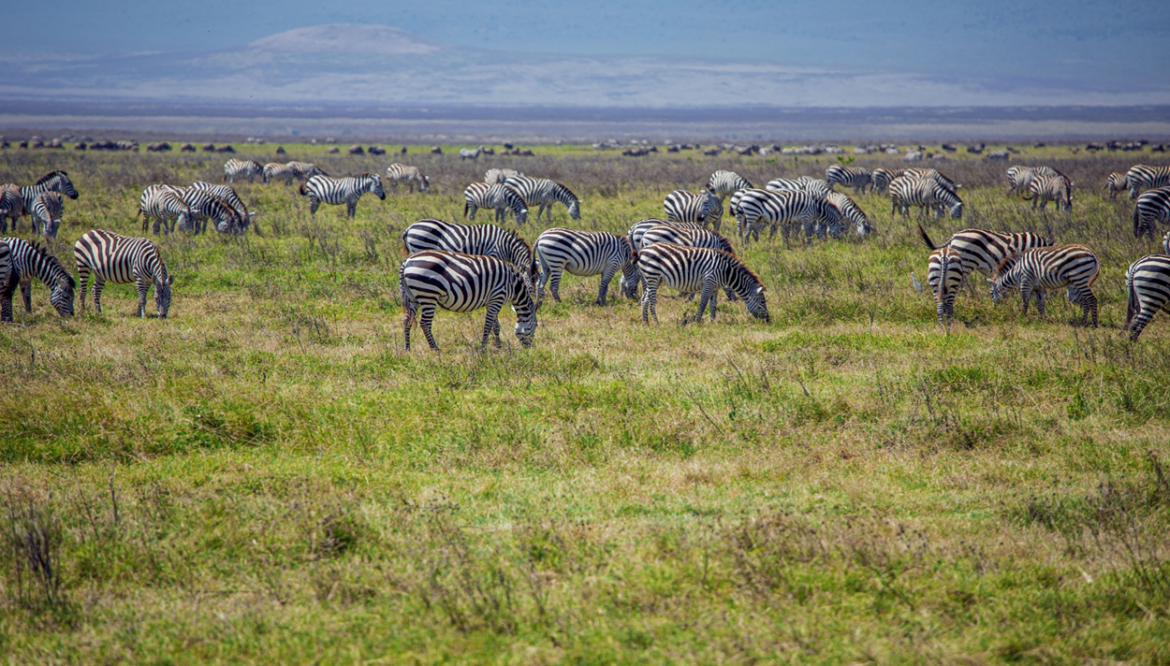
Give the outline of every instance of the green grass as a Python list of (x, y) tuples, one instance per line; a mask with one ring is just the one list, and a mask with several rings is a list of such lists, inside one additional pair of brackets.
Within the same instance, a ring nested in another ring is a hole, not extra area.
[[(0, 653), (11, 663), (749, 663), (1166, 663), (1170, 656), (1170, 331), (1159, 316), (1136, 346), (1125, 340), (1122, 276), (1131, 260), (1156, 248), (1131, 238), (1128, 203), (1103, 201), (1096, 188), (1122, 159), (1049, 152), (1078, 185), (1073, 216), (1037, 214), (1003, 195), (1002, 164), (965, 159), (939, 166), (965, 185), (966, 219), (927, 222), (936, 242), (966, 225), (1036, 231), (1094, 247), (1102, 259), (1100, 330), (1073, 327), (1080, 313), (1056, 293), (1046, 319), (1020, 316), (1019, 299), (993, 306), (981, 286), (961, 294), (950, 334), (938, 329), (932, 300), (910, 286), (911, 269), (924, 281), (926, 251), (908, 221), (891, 218), (886, 199), (860, 197), (880, 231), (867, 241), (734, 244), (767, 285), (772, 324), (755, 321), (737, 303), (721, 304), (717, 322), (683, 323), (698, 304), (664, 296), (657, 327), (642, 326), (639, 304), (616, 297), (608, 308), (592, 307), (598, 278), (565, 278), (562, 304), (545, 303), (532, 349), (517, 344), (505, 309), (503, 349), (479, 349), (482, 316), (440, 312), (434, 330), (443, 352), (404, 351), (396, 279), (402, 229), (419, 217), (459, 218), (463, 186), (496, 164), (557, 177), (585, 198), (580, 226), (622, 232), (640, 218), (659, 214), (666, 191), (700, 184), (714, 168), (734, 168), (753, 180), (823, 171), (831, 159), (779, 160), (678, 154), (627, 160), (581, 147), (538, 147), (538, 157), (459, 162), (457, 156), (406, 156), (431, 175), (435, 193), (363, 198), (352, 222), (331, 206), (309, 219), (306, 202), (281, 184), (238, 186), (262, 232), (240, 239), (168, 236), (157, 240), (176, 279), (170, 320), (136, 319), (133, 285), (108, 285), (104, 313), (58, 319), (42, 285), (34, 285), (34, 312), (0, 329), (0, 473)], [(53, 166), (67, 169), (81, 192), (51, 249), (68, 261), (72, 240), (91, 227), (138, 233), (131, 217), (144, 184), (217, 179), (223, 155), (0, 153), (6, 179), (27, 183)], [(333, 174), (382, 169), (394, 158), (329, 157), (322, 147), (285, 146), (291, 157), (312, 157)], [(519, 230), (531, 242), (546, 223)]]

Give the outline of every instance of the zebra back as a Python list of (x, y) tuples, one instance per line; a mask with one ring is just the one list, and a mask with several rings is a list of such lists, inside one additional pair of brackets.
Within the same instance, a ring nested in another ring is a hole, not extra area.
[(1136, 199), (1142, 190), (1170, 185), (1170, 166), (1155, 166), (1141, 164), (1131, 167), (1126, 174), (1126, 181), (1130, 189), (1130, 199)]
[(887, 168), (879, 168), (871, 171), (871, 177), (874, 191), (883, 192), (887, 190), (890, 184), (904, 173), (905, 169)]
[(715, 193), (721, 200), (739, 190), (753, 188), (752, 184), (744, 178), (735, 172), (724, 170), (716, 170), (711, 176), (708, 181), (707, 188)]
[(664, 201), (664, 210), (667, 220), (677, 222), (699, 223), (718, 227), (722, 214), (722, 203), (711, 189), (704, 189), (698, 193), (694, 193), (684, 190), (676, 190), (667, 195)]
[(64, 170), (56, 170), (46, 174), (36, 181), (33, 185), (21, 187), (20, 190), (25, 210), (31, 212), (33, 201), (37, 195), (49, 191), (59, 191), (75, 201), (80, 195)]
[(56, 237), (64, 209), (62, 194), (53, 190), (37, 195), (33, 202), (32, 215), (34, 219), (34, 228), (38, 220), (41, 225), (41, 232), (47, 237)]
[(1099, 275), (1100, 262), (1094, 252), (1086, 246), (1078, 244), (1061, 245), (1032, 248), (1004, 257), (997, 267), (991, 290), (992, 299), (997, 302), (1007, 290), (1020, 285), (1026, 279), (1033, 280), (1035, 288), (1046, 289), (1068, 286), (1072, 295), (1082, 294), (1090, 288)]
[(735, 256), (718, 249), (685, 246), (668, 243), (654, 243), (637, 252), (637, 267), (647, 283), (647, 292), (643, 299), (645, 316), (645, 305), (660, 284), (683, 291), (698, 291), (702, 289), (704, 281), (711, 280), (716, 288), (730, 288), (745, 304), (750, 313), (757, 318), (769, 319), (763, 285), (757, 275)]
[(872, 175), (867, 169), (837, 164), (829, 166), (826, 170), (826, 175), (825, 179), (830, 189), (838, 183), (844, 186), (855, 188), (862, 193), (872, 180)]
[(1139, 238), (1143, 235), (1147, 234), (1152, 238), (1158, 222), (1170, 223), (1170, 186), (1151, 189), (1143, 193), (1137, 198), (1132, 215), (1134, 234)]
[(730, 254), (735, 255), (734, 250), (729, 240), (717, 232), (700, 227), (669, 224), (658, 224), (646, 230), (642, 237), (642, 247), (656, 243), (667, 243), (695, 247), (704, 247), (721, 250)]
[(493, 225), (463, 225), (435, 219), (424, 219), (413, 223), (404, 230), (402, 237), (405, 250), (410, 253), (426, 250), (434, 250), (495, 257), (515, 265), (530, 282), (539, 275), (539, 268), (533, 257), (533, 251), (526, 241), (512, 231)]

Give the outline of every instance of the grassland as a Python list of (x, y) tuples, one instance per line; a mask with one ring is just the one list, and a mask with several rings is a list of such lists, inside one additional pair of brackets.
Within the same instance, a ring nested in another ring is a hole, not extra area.
[[(403, 351), (396, 273), (402, 228), (421, 217), (459, 218), (463, 187), (489, 166), (510, 166), (563, 181), (585, 199), (580, 226), (622, 232), (636, 219), (658, 214), (666, 191), (696, 187), (716, 168), (734, 168), (758, 184), (774, 176), (823, 173), (831, 158), (707, 158), (687, 153), (634, 160), (565, 146), (528, 158), (407, 157), (431, 175), (434, 193), (363, 198), (353, 222), (329, 206), (311, 220), (305, 200), (281, 184), (238, 187), (258, 216), (259, 233), (242, 238), (171, 236), (158, 241), (177, 282), (170, 320), (136, 319), (133, 285), (107, 286), (103, 313), (58, 319), (41, 284), (34, 287), (34, 312), (0, 329), (0, 528), (0, 659), (9, 663), (1113, 663), (1170, 663), (1170, 329), (1160, 315), (1136, 346), (1125, 340), (1122, 274), (1131, 260), (1156, 248), (1131, 236), (1128, 204), (1099, 196), (1104, 174), (1150, 156), (1087, 157), (1056, 148), (1036, 152), (1078, 183), (1073, 215), (1040, 215), (1002, 194), (1002, 164), (963, 159), (940, 166), (965, 186), (966, 218), (927, 223), (937, 242), (966, 225), (1040, 232), (1099, 251), (1102, 328), (1073, 327), (1080, 312), (1057, 295), (1046, 319), (1021, 317), (1018, 300), (993, 306), (981, 287), (961, 294), (949, 335), (937, 327), (932, 299), (911, 287), (910, 271), (924, 279), (926, 252), (908, 222), (891, 218), (885, 198), (860, 197), (879, 232), (865, 241), (751, 244), (740, 252), (767, 284), (772, 324), (755, 321), (737, 304), (723, 304), (716, 323), (683, 323), (697, 304), (666, 297), (658, 304), (662, 326), (644, 328), (633, 300), (594, 308), (597, 280), (566, 277), (562, 304), (545, 303), (531, 350), (506, 335), (502, 349), (477, 347), (483, 316), (440, 313), (434, 328), (443, 352)], [(66, 168), (81, 192), (51, 248), (69, 262), (74, 238), (93, 227), (136, 233), (136, 199), (146, 183), (218, 180), (223, 156), (11, 151), (0, 153), (2, 179), (28, 183), (51, 168)], [(309, 157), (334, 174), (382, 170), (393, 158), (327, 156), (322, 147), (286, 146), (291, 158)], [(530, 242), (546, 225), (520, 228)]]

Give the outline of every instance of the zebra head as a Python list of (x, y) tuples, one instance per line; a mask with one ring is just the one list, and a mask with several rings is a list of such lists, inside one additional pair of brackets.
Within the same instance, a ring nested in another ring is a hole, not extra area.
[(74, 278), (65, 271), (62, 266), (62, 270), (51, 290), (50, 297), (50, 302), (56, 310), (60, 316), (65, 317), (73, 316), (74, 312), (74, 299), (76, 284)]
[(573, 203), (569, 206), (568, 211), (571, 218), (575, 220), (580, 220), (580, 205), (583, 200), (579, 199), (574, 199)]
[(155, 288), (155, 301), (158, 314), (160, 319), (167, 319), (172, 298), (171, 286), (173, 282), (173, 275), (168, 275), (164, 278), (160, 279), (156, 278), (154, 282)]
[(522, 288), (523, 295), (519, 302), (520, 308), (516, 308), (516, 302), (511, 305), (512, 310), (518, 317), (513, 331), (523, 346), (530, 347), (538, 324), (536, 314), (541, 304), (534, 304), (526, 285)]
[(39, 185), (43, 184), (48, 186), (48, 189), (58, 191), (75, 200), (79, 198), (79, 194), (65, 171), (58, 170), (44, 176), (36, 183)]
[(622, 238), (623, 243), (629, 251), (629, 261), (622, 268), (622, 276), (619, 283), (621, 292), (626, 298), (634, 299), (637, 298), (637, 290), (642, 278), (637, 264), (638, 260), (638, 253), (633, 244), (632, 240), (627, 236)]
[(770, 322), (770, 317), (767, 307), (765, 293), (765, 288), (761, 285), (757, 284), (754, 288), (749, 288), (746, 296), (741, 294), (748, 311), (756, 318)]
[(371, 181), (369, 191), (378, 196), (381, 200), (385, 200), (385, 194), (379, 174), (372, 174), (366, 174)]
[(995, 277), (987, 280), (991, 287), (990, 292), (993, 303), (998, 303), (1000, 299), (1004, 297), (1018, 284), (1019, 276), (1016, 268), (1022, 255), (1014, 254), (1002, 260), (997, 267)]
[(420, 183), (419, 188), (421, 192), (430, 192), (429, 178), (424, 175), (420, 175)]
[(962, 213), (963, 203), (960, 201), (950, 207), (950, 216), (954, 219), (962, 219)]

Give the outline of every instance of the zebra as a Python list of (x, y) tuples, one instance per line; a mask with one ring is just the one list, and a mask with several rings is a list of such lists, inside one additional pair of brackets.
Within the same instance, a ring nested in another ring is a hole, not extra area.
[(158, 248), (150, 239), (124, 236), (106, 230), (91, 230), (80, 237), (74, 245), (74, 254), (80, 283), (81, 297), (81, 311), (85, 310), (87, 283), (92, 272), (94, 280), (93, 287), (94, 306), (97, 312), (101, 313), (100, 297), (105, 281), (119, 284), (135, 282), (139, 298), (137, 312), (138, 317), (145, 318), (146, 293), (153, 283), (156, 307), (160, 319), (167, 319), (172, 297), (171, 288), (174, 276), (169, 274), (159, 254)]
[(683, 190), (676, 190), (667, 195), (664, 201), (664, 209), (667, 220), (677, 222), (687, 222), (709, 226), (717, 232), (721, 229), (722, 203), (713, 190), (704, 189), (698, 194)]
[(504, 223), (508, 209), (512, 211), (517, 224), (525, 224), (528, 211), (521, 196), (512, 188), (499, 184), (491, 185), (476, 182), (469, 185), (465, 190), (464, 218), (474, 221), (476, 212), (480, 208), (491, 208), (495, 210), (495, 222)]
[(1132, 215), (1134, 235), (1139, 238), (1147, 234), (1152, 241), (1158, 222), (1170, 223), (1170, 186), (1166, 186), (1148, 190), (1140, 195), (1135, 203), (1134, 210)]
[(24, 201), (21, 194), (20, 187), (13, 184), (0, 185), (0, 232), (7, 232), (8, 223), (8, 219), (11, 218), (14, 232), (16, 231), (16, 222), (25, 213)]
[(825, 181), (804, 177), (795, 180), (779, 178), (771, 180), (766, 184), (765, 189), (774, 192), (786, 191), (797, 192), (807, 192), (816, 196), (824, 198), (831, 192), (831, 189)]
[(60, 225), (64, 208), (62, 195), (58, 192), (52, 191), (40, 193), (33, 201), (32, 210), (32, 223), (34, 231), (39, 230), (45, 237), (55, 238)]
[(1125, 180), (1128, 185), (1131, 200), (1136, 199), (1143, 189), (1150, 189), (1170, 185), (1170, 166), (1139, 165), (1134, 166), (1127, 171)]
[(534, 245), (539, 258), (541, 273), (537, 296), (537, 303), (543, 302), (544, 289), (548, 286), (555, 301), (560, 302), (559, 291), (560, 281), (564, 272), (579, 276), (602, 275), (596, 305), (606, 306), (609, 284), (618, 271), (622, 272), (620, 287), (623, 294), (630, 298), (635, 297), (638, 283), (638, 275), (636, 267), (637, 255), (628, 237), (600, 231), (588, 231), (560, 228), (551, 228), (540, 234)]
[(180, 223), (178, 227), (180, 231), (191, 231), (196, 234), (206, 231), (206, 220), (214, 220), (216, 230), (226, 231), (242, 225), (237, 218), (237, 213), (231, 205), (208, 191), (191, 187), (178, 189), (179, 196), (188, 208), (189, 214), (187, 218), (188, 226), (184, 226)]
[(924, 216), (928, 207), (935, 211), (937, 217), (940, 213), (940, 205), (948, 208), (952, 218), (961, 220), (963, 203), (956, 193), (936, 180), (915, 177), (911, 174), (905, 174), (889, 184), (888, 189), (892, 205), (891, 215), (900, 212), (909, 217), (909, 206), (918, 206)]
[(460, 149), (459, 153), (461, 160), (467, 159), (476, 160), (479, 156), (485, 152), (484, 146), (480, 144), (475, 150), (467, 149)]
[(887, 168), (879, 168), (871, 171), (871, 182), (872, 186), (871, 190), (874, 192), (885, 192), (893, 181), (904, 174), (905, 169)]
[(436, 307), (457, 312), (467, 312), (487, 307), (481, 346), (486, 346), (489, 335), (495, 335), (496, 344), (500, 343), (498, 314), (505, 303), (510, 303), (518, 316), (514, 332), (523, 346), (531, 346), (537, 325), (536, 310), (530, 292), (522, 276), (513, 265), (494, 257), (430, 250), (423, 250), (408, 257), (400, 266), (399, 283), (404, 312), (404, 331), (405, 349), (410, 350), (410, 334), (416, 319), (421, 320), (421, 327), (431, 349), (439, 350), (431, 330)]
[[(652, 226), (644, 230), (640, 237), (640, 244), (634, 248), (639, 249), (651, 244), (662, 242), (694, 247), (706, 247), (723, 251), (735, 255), (732, 245), (725, 237), (716, 231), (709, 230), (704, 227), (688, 223), (667, 223)], [(735, 292), (725, 286), (725, 291), (730, 302), (736, 300)], [(692, 299), (694, 294), (686, 294), (688, 300)], [(642, 280), (639, 273), (638, 279)]]
[(872, 184), (872, 174), (867, 169), (836, 164), (829, 166), (826, 170), (826, 175), (825, 179), (831, 188), (837, 184), (853, 188), (859, 196), (865, 194), (866, 188)]
[(863, 210), (848, 196), (843, 193), (832, 191), (825, 198), (829, 203), (836, 207), (841, 217), (853, 224), (857, 236), (864, 236), (876, 230)]
[(1129, 332), (1131, 342), (1136, 342), (1144, 329), (1158, 312), (1166, 310), (1170, 297), (1170, 254), (1154, 254), (1142, 257), (1131, 264), (1125, 273), (1125, 282), (1127, 297), (1127, 311), (1126, 328)]
[(997, 269), (996, 277), (990, 280), (992, 302), (997, 302), (1012, 288), (1018, 286), (1023, 300), (1023, 315), (1027, 314), (1030, 296), (1034, 292), (1041, 317), (1045, 316), (1044, 294), (1047, 289), (1067, 287), (1068, 300), (1083, 307), (1082, 325), (1086, 325), (1091, 314), (1093, 328), (1098, 326), (1098, 302), (1091, 288), (1098, 276), (1100, 265), (1097, 257), (1088, 246), (1073, 244), (1033, 248), (1003, 259)]
[[(935, 169), (915, 168), (902, 169), (902, 176), (909, 175), (919, 178), (933, 180), (937, 182), (953, 192), (958, 192), (956, 191), (962, 187), (951, 179)], [(1055, 174), (1062, 175), (1054, 170), (1048, 170)], [(1046, 166), (1040, 169), (1048, 169)]]
[(684, 292), (700, 291), (701, 297), (696, 322), (700, 322), (709, 302), (712, 321), (715, 317), (718, 288), (729, 288), (743, 300), (749, 312), (757, 318), (769, 321), (764, 288), (757, 275), (733, 255), (716, 249), (683, 246), (667, 243), (654, 243), (637, 252), (637, 267), (645, 282), (642, 303), (643, 322), (648, 325), (650, 314), (658, 324), (656, 309), (657, 292), (660, 285), (664, 284)]
[(429, 192), (430, 187), (428, 178), (422, 173), (418, 167), (405, 165), (398, 163), (393, 163), (386, 169), (392, 190), (396, 190), (399, 183), (408, 184), (410, 193), (413, 193), (416, 183), (420, 192)]
[(500, 168), (493, 168), (485, 172), (484, 182), (490, 185), (500, 184), (504, 184), (508, 178), (519, 176), (523, 176), (524, 174), (512, 169)]
[(322, 202), (335, 205), (345, 203), (347, 207), (347, 217), (351, 218), (355, 217), (357, 203), (363, 193), (370, 192), (385, 200), (385, 193), (379, 175), (372, 173), (363, 173), (356, 176), (336, 179), (321, 175), (313, 176), (299, 188), (299, 193), (310, 198), (310, 212), (313, 217)]
[(707, 185), (707, 189), (713, 191), (720, 201), (740, 190), (755, 188), (752, 184), (740, 175), (732, 171), (722, 170), (717, 170), (710, 177)]
[(264, 178), (264, 166), (258, 162), (253, 160), (240, 160), (233, 158), (224, 163), (222, 183), (233, 182), (241, 178), (246, 178), (250, 185), (253, 181), (255, 177)]
[(513, 188), (520, 195), (528, 209), (532, 209), (535, 204), (539, 206), (536, 216), (537, 221), (547, 209), (546, 219), (551, 221), (553, 204), (558, 201), (565, 205), (571, 218), (575, 220), (580, 220), (580, 205), (582, 201), (570, 190), (566, 186), (549, 179), (537, 179), (521, 175), (508, 178), (505, 182), (505, 186)]
[(1034, 167), (1018, 165), (1007, 168), (1006, 175), (1010, 187), (1004, 196), (1009, 196), (1014, 193), (1023, 195), (1027, 191), (1036, 174), (1042, 174), (1054, 176), (1064, 176), (1059, 171), (1047, 166)]
[(300, 172), (294, 167), (289, 164), (285, 164), (273, 162), (264, 165), (262, 171), (263, 182), (268, 183), (273, 180), (278, 179), (284, 179), (286, 187), (291, 185), (293, 179), (300, 179)]
[(435, 250), (496, 257), (517, 267), (531, 289), (535, 290), (535, 282), (539, 275), (533, 251), (528, 243), (511, 231), (491, 225), (463, 225), (435, 219), (423, 219), (407, 227), (401, 235), (406, 252), (413, 253), (423, 250)]
[(312, 163), (296, 161), (290, 161), (286, 165), (295, 170), (298, 174), (297, 178), (301, 180), (306, 180), (317, 175), (328, 176), (328, 174)]
[(1107, 178), (1104, 189), (1108, 191), (1109, 195), (1111, 201), (1116, 201), (1117, 195), (1122, 192), (1129, 189), (1125, 173), (1111, 172)]
[(230, 233), (239, 235), (245, 233), (257, 212), (249, 212), (246, 206), (232, 187), (225, 185), (217, 185), (201, 181), (196, 181), (191, 185), (191, 189), (206, 192), (219, 199), (230, 207), (236, 213), (236, 219), (234, 224), (223, 226), (217, 224), (217, 230), (223, 233)]
[(784, 238), (788, 238), (790, 225), (801, 223), (807, 237), (811, 237), (814, 232), (823, 237), (826, 230), (835, 237), (840, 234), (840, 212), (824, 198), (808, 192), (752, 190), (743, 190), (743, 196), (737, 204), (737, 219), (741, 240), (746, 243), (749, 232), (757, 241), (760, 229), (767, 223), (771, 226), (770, 239), (774, 237), (777, 227), (782, 226)]
[(76, 282), (61, 262), (39, 245), (17, 238), (0, 238), (0, 244), (8, 246), (9, 260), (3, 284), (0, 288), (0, 321), (13, 321), (12, 298), (19, 285), (26, 314), (32, 312), (31, 297), (32, 278), (36, 277), (50, 289), (50, 302), (61, 318), (74, 315), (74, 298)]
[[(19, 217), (32, 212), (33, 202), (40, 194), (50, 191), (59, 192), (76, 201), (80, 195), (64, 170), (55, 170), (44, 175), (32, 185), (18, 187), (21, 201), (20, 211), (16, 212), (16, 207), (10, 203), (6, 215), (12, 219), (14, 233)], [(6, 190), (17, 186), (9, 184), (4, 186)]]
[(1000, 264), (1007, 257), (1034, 248), (1051, 246), (1052, 242), (1036, 234), (1028, 232), (1018, 233), (999, 232), (983, 229), (965, 229), (953, 235), (943, 245), (935, 245), (919, 222), (918, 227), (921, 237), (931, 252), (947, 246), (958, 252), (963, 278), (974, 271), (978, 271), (987, 277), (992, 277)]
[(656, 218), (647, 218), (634, 223), (629, 229), (627, 235), (634, 249), (639, 250), (645, 245), (644, 236), (647, 231), (652, 228), (659, 225), (667, 225), (700, 229), (705, 228), (700, 225), (689, 223), (683, 223), (673, 222)]
[(139, 213), (142, 217), (142, 234), (146, 233), (151, 220), (154, 220), (153, 230), (156, 235), (160, 233), (160, 225), (165, 233), (173, 233), (176, 223), (180, 229), (190, 228), (193, 223), (190, 206), (183, 200), (183, 189), (164, 184), (155, 184), (145, 188), (140, 198)]
[(933, 251), (928, 259), (927, 282), (935, 298), (939, 325), (945, 328), (954, 317), (954, 301), (960, 289), (965, 277), (962, 265), (962, 257), (959, 251), (948, 246), (944, 246)]
[(1065, 212), (1071, 212), (1073, 198), (1071, 194), (1071, 183), (1065, 176), (1036, 172), (1032, 177), (1028, 187), (1028, 195), (1025, 199), (1031, 199), (1035, 210), (1038, 204), (1039, 210), (1043, 211), (1048, 201), (1055, 201), (1058, 208)]

